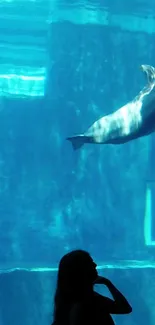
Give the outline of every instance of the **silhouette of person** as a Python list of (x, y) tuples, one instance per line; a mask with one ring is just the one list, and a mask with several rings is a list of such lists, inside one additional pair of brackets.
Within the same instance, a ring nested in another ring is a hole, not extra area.
[[(60, 261), (58, 271), (57, 284), (54, 301), (54, 316), (53, 325), (97, 325), (101, 324), (108, 325), (114, 325), (114, 322), (110, 314), (127, 314), (132, 312), (132, 308), (126, 299), (108, 279), (98, 275), (96, 268), (97, 266), (87, 251), (79, 250), (75, 250), (65, 255), (64, 255)], [(99, 294), (93, 290), (94, 284), (103, 284), (107, 286), (114, 300), (108, 298)]]

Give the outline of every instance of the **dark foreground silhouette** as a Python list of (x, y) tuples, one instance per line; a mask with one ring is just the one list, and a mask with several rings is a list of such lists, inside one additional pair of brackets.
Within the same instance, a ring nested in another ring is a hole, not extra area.
[[(54, 309), (54, 316), (53, 325), (101, 325), (99, 324), (108, 325), (114, 325), (114, 322), (110, 314), (127, 314), (132, 312), (132, 308), (126, 299), (114, 285), (108, 279), (98, 275), (96, 268), (97, 266), (91, 257), (87, 252), (80, 250), (75, 250), (63, 256), (59, 264), (56, 293), (55, 292)], [(99, 294), (93, 290), (94, 284), (102, 284), (107, 286), (113, 298), (113, 300)]]

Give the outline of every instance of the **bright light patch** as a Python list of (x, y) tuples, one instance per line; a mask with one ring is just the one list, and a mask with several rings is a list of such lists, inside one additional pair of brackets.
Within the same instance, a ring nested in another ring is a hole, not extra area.
[(153, 198), (152, 197), (151, 188), (149, 188), (149, 185), (147, 185), (146, 194), (145, 215), (144, 222), (144, 235), (145, 245), (148, 246), (155, 246), (155, 242), (152, 238), (152, 202)]
[(10, 75), (0, 75), (0, 79), (14, 79), (12, 78), (20, 79), (24, 81), (41, 81), (45, 79), (45, 78), (40, 76), (40, 77), (31, 76), (27, 76), (21, 75), (12, 74)]
[(45, 78), (45, 68), (36, 69), (28, 67), (26, 68), (21, 68), (20, 70), (18, 67), (16, 72), (14, 67), (14, 73), (11, 68), (10, 70), (10, 74), (8, 70), (5, 74), (3, 68), (3, 75), (1, 72), (0, 77), (0, 96), (11, 97), (40, 97), (44, 96)]
[[(1, 4), (6, 3), (10, 3), (17, 2), (15, 3), (19, 2), (17, 3), (21, 2), (22, 4), (22, 1), (18, 0), (0, 0), (0, 3), (3, 3)], [(29, 2), (39, 2), (36, 0), (29, 0)]]

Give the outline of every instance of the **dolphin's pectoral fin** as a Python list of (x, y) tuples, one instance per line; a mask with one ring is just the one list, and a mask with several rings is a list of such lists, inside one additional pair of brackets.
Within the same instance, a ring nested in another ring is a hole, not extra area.
[(153, 66), (147, 65), (141, 65), (140, 67), (142, 71), (146, 73), (148, 82), (150, 84), (155, 83), (155, 68)]
[(67, 140), (69, 140), (71, 143), (74, 150), (80, 149), (84, 144), (85, 142), (85, 138), (87, 138), (83, 135), (75, 135), (77, 136), (68, 137)]

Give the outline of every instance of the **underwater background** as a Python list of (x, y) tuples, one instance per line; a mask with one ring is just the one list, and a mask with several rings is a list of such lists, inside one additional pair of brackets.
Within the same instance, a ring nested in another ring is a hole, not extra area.
[[(102, 116), (112, 112), (135, 97), (147, 81), (139, 68), (141, 64), (150, 64), (155, 66), (155, 25), (154, 2), (113, 0), (107, 1), (47, 1), (1, 0), (0, 6), (0, 189), (0, 325), (44, 325), (52, 323), (53, 301), (58, 263), (63, 254), (75, 248), (87, 249), (98, 264), (101, 274), (111, 279), (127, 298), (133, 307), (131, 315), (114, 317), (116, 324), (124, 325), (154, 325), (155, 321), (155, 185), (155, 134), (120, 146), (104, 145), (86, 145), (75, 153), (66, 139), (70, 135), (83, 132), (96, 120)], [(108, 294), (103, 288), (101, 292)]]

